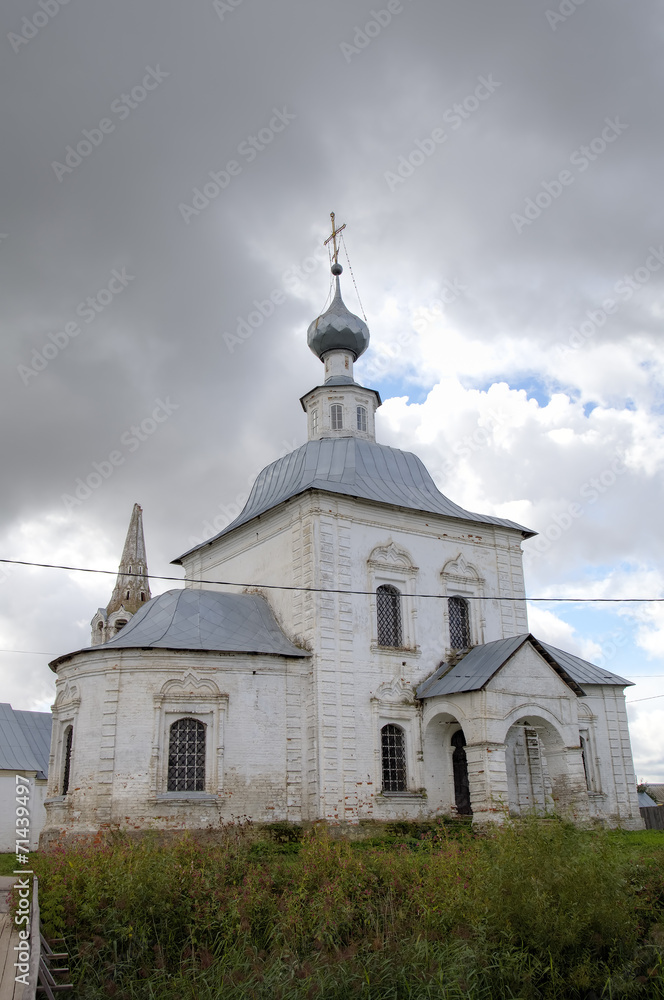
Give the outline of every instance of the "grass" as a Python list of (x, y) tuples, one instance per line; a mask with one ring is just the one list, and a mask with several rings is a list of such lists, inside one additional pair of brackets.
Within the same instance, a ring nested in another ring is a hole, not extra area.
[(0, 853), (0, 876), (9, 876), (13, 874), (15, 869), (18, 867), (16, 861), (16, 855), (13, 853), (10, 854)]
[(47, 933), (67, 938), (78, 997), (87, 999), (265, 998), (449, 998), (469, 1000), (570, 1000), (592, 998), (664, 998), (664, 833), (583, 832), (560, 821), (542, 823), (533, 820), (481, 837), (439, 824), (393, 831), (365, 842), (332, 841), (323, 830), (276, 829), (261, 841), (232, 829), (218, 845), (204, 845), (187, 836), (166, 847), (149, 838), (136, 843), (120, 837), (36, 856), (42, 918)]

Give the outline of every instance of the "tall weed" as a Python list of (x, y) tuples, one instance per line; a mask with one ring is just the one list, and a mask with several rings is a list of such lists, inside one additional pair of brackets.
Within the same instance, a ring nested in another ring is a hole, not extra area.
[(613, 835), (581, 831), (562, 822), (532, 820), (482, 836), (447, 834), (443, 827), (387, 844), (358, 845), (329, 838), (324, 830), (307, 833), (295, 854), (263, 854), (242, 837), (206, 847), (187, 835), (166, 847), (155, 840), (103, 840), (37, 857), (42, 917), (47, 934), (67, 937), (79, 997), (158, 998), (193, 997), (384, 997), (549, 1000), (584, 1000), (588, 997), (664, 998), (664, 868), (647, 844), (634, 851)]

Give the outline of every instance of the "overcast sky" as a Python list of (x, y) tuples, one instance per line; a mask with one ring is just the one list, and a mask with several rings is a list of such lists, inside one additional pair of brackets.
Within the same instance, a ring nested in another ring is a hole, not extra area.
[[(169, 561), (231, 520), (260, 469), (307, 437), (299, 397), (320, 379), (320, 364), (306, 347), (306, 327), (326, 302), (330, 275), (320, 248), (336, 210), (371, 333), (371, 348), (356, 367), (356, 378), (382, 392), (377, 440), (418, 453), (445, 494), (468, 509), (510, 517), (541, 533), (524, 545), (528, 595), (546, 597), (662, 597), (662, 401), (664, 297), (662, 6), (609, 0), (417, 0), (320, 3), (258, 0), (113, 0), (5, 0), (0, 15), (3, 172), (0, 229), (3, 294), (1, 557), (115, 570), (134, 501), (142, 503), (150, 572), (181, 576)], [(531, 604), (530, 628), (538, 636), (635, 680), (627, 694), (637, 775), (664, 782), (664, 604)], [(1, 699), (17, 708), (46, 710), (54, 697), (48, 658), (89, 643), (89, 619), (110, 597), (112, 577), (10, 566), (0, 570)], [(351, 310), (361, 311), (346, 265), (343, 294)], [(176, 585), (154, 581), (153, 593)]]

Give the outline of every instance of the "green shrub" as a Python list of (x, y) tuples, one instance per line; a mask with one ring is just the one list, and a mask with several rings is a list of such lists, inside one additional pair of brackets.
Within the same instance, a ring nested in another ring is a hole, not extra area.
[[(37, 857), (42, 915), (46, 933), (67, 938), (79, 997), (225, 997), (381, 997), (552, 1000), (583, 1000), (590, 996), (619, 998), (664, 997), (664, 868), (653, 852), (612, 835), (584, 832), (560, 822), (532, 820), (480, 837), (448, 831), (444, 824), (376, 839), (370, 846), (330, 839), (325, 830), (310, 830), (299, 843), (290, 827), (263, 842), (230, 836), (220, 845), (203, 845), (187, 835), (167, 846), (150, 837), (135, 843), (119, 837)], [(283, 855), (275, 851), (293, 847), (300, 853)]]

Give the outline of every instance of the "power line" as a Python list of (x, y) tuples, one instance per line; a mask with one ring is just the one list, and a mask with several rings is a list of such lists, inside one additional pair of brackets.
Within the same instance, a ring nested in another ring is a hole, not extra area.
[(25, 654), (30, 655), (53, 656), (58, 654), (49, 653), (42, 651), (30, 651), (18, 650), (6, 649), (2, 648), (4, 649), (0, 649), (0, 653)]
[(664, 693), (663, 695), (651, 696), (644, 698), (631, 700), (626, 702), (627, 706), (628, 705), (649, 700), (653, 700), (664, 697)]
[[(180, 577), (142, 573), (128, 573), (123, 572), (121, 576), (145, 578), (155, 580), (238, 587), (319, 593), (364, 596), (374, 596), (374, 591), (270, 584), (253, 582), (249, 583), (190, 578), (185, 581)], [(576, 603), (664, 603), (664, 597), (653, 598), (649, 597), (596, 598), (576, 597), (526, 597), (522, 598), (514, 596), (468, 596), (464, 595), (464, 599), (472, 601), (506, 601), (525, 600), (531, 602)], [(73, 572), (82, 572), (118, 576), (118, 570), (107, 570), (0, 558), (0, 563), (41, 568), (58, 569)], [(447, 600), (449, 595), (416, 593), (408, 596), (426, 599)]]

